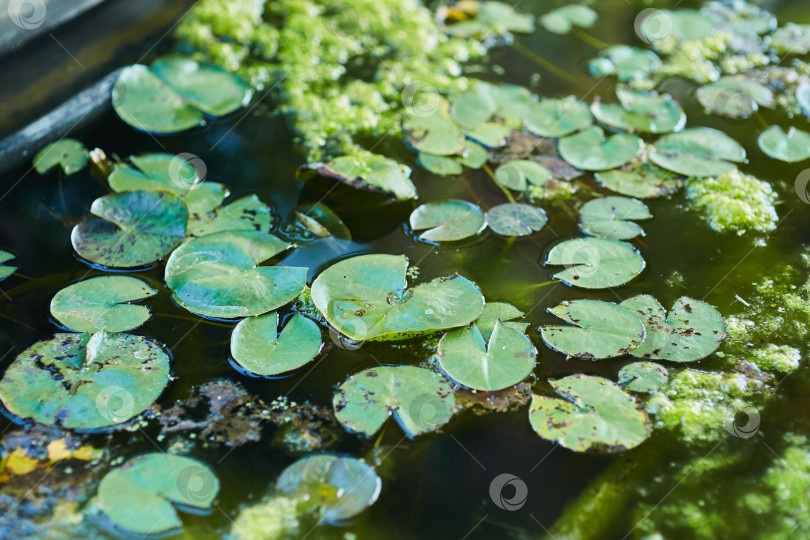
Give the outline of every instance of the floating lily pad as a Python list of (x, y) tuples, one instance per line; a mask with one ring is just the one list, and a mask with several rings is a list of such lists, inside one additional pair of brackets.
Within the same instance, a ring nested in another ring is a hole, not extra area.
[(439, 278), (407, 289), (406, 274), (409, 260), (404, 256), (374, 254), (357, 256), (338, 262), (325, 270), (313, 281), (311, 293), (313, 302), (321, 313), (334, 328), (354, 341), (374, 340), (379, 341), (406, 339), (468, 324), (482, 314), (484, 300), (475, 284), (458, 275)]
[(411, 366), (380, 366), (354, 374), (341, 384), (334, 396), (333, 403), (336, 419), (348, 429), (369, 437), (375, 434), (392, 414), (409, 438), (438, 429), (449, 421), (455, 407), (455, 400), (449, 383), (441, 376), (427, 369)]
[(595, 300), (574, 300), (564, 302), (548, 311), (573, 326), (563, 326), (545, 325), (540, 328), (543, 341), (551, 348), (568, 356), (594, 360), (621, 356), (636, 349), (645, 338), (645, 328), (632, 311), (614, 303)]
[(667, 94), (661, 95), (655, 93), (624, 90), (620, 88), (617, 92), (621, 105), (605, 103), (598, 99), (591, 105), (591, 112), (601, 123), (623, 130), (633, 130), (648, 133), (666, 133), (682, 129), (686, 121), (686, 116), (678, 103)]
[(469, 168), (474, 169), (481, 169), (488, 160), (488, 152), (486, 148), (474, 142), (468, 141), (465, 155), (460, 158), (460, 163)]
[(654, 362), (634, 362), (623, 367), (619, 372), (618, 384), (626, 390), (639, 393), (647, 393), (656, 391), (663, 386), (667, 382), (669, 374), (666, 368)]
[(763, 152), (767, 155), (772, 158), (791, 163), (796, 162), (803, 161), (810, 158), (810, 133), (799, 130), (792, 127), (785, 134), (779, 126), (771, 126), (760, 135), (758, 139), (758, 143)]
[(650, 428), (646, 414), (637, 408), (634, 399), (611, 381), (600, 377), (577, 374), (550, 382), (555, 391), (563, 399), (533, 395), (529, 415), (532, 428), (544, 439), (555, 441), (565, 447), (578, 452), (593, 450), (611, 452), (626, 450), (638, 446), (649, 436)]
[(467, 201), (453, 199), (423, 204), (415, 209), (410, 216), (409, 221), (410, 227), (415, 231), (424, 231), (418, 237), (423, 240), (441, 242), (457, 241), (480, 233), (486, 226), (484, 214), (478, 206)]
[(131, 268), (143, 266), (153, 263), (166, 255), (185, 238), (188, 218), (188, 211), (182, 200), (170, 192), (137, 190), (106, 195), (95, 200), (89, 209), (93, 215), (86, 217), (72, 230), (71, 239), (74, 248), (81, 257), (97, 264), (113, 268)]
[(665, 169), (689, 176), (715, 176), (735, 168), (734, 164), (745, 160), (745, 150), (737, 142), (721, 132), (706, 128), (692, 128), (665, 136), (655, 143), (654, 149), (650, 155), (650, 159), (656, 164)]
[(462, 162), (459, 158), (452, 156), (440, 156), (423, 152), (419, 152), (417, 159), (420, 165), (427, 170), (435, 174), (443, 176), (458, 175), (463, 172)]
[(226, 231), (188, 240), (173, 252), (166, 265), (165, 280), (179, 305), (192, 312), (203, 316), (222, 318), (241, 318), (269, 312), (290, 302), (302, 292), (306, 284), (307, 267), (259, 266), (259, 264), (284, 252), (292, 246), (272, 235), (258, 231)]
[(268, 232), (273, 229), (275, 217), (271, 209), (255, 195), (248, 195), (222, 206), (217, 206), (204, 213), (194, 215), (188, 224), (188, 235), (199, 237), (219, 232), (242, 230)]
[(525, 322), (517, 322), (513, 320), (523, 317), (524, 313), (515, 307), (508, 303), (502, 302), (487, 302), (484, 306), (482, 313), (475, 321), (475, 325), (480, 332), (484, 340), (489, 341), (496, 324), (499, 320), (503, 326), (504, 325), (521, 333), (524, 333), (529, 324)]
[(786, 25), (775, 30), (770, 37), (769, 45), (780, 54), (786, 54), (801, 55), (810, 52), (810, 24), (801, 24), (787, 23)]
[(93, 335), (82, 333), (61, 333), (48, 340), (38, 342), (21, 353), (7, 369), (0, 384), (0, 399), (9, 411), (18, 417), (49, 425), (58, 423), (63, 428), (89, 430), (109, 427), (126, 421), (140, 414), (152, 405), (169, 381), (169, 357), (159, 345), (141, 336), (101, 331)]
[(55, 167), (59, 166), (65, 175), (71, 175), (83, 169), (88, 161), (89, 153), (86, 147), (80, 142), (74, 139), (68, 138), (64, 138), (46, 146), (35, 155), (33, 162), (34, 167), (39, 174), (43, 174)]
[(486, 220), (489, 227), (496, 233), (505, 236), (526, 236), (542, 229), (548, 221), (547, 215), (543, 209), (531, 205), (519, 203), (506, 203), (494, 207), (487, 211)]
[(204, 121), (204, 113), (216, 116), (228, 114), (243, 106), (250, 98), (250, 93), (239, 78), (218, 67), (202, 65), (191, 59), (179, 57), (168, 57), (157, 60), (151, 69), (144, 65), (136, 64), (122, 70), (113, 88), (113, 107), (121, 119), (137, 129), (155, 133), (175, 133), (198, 126)]
[(305, 240), (326, 238), (331, 237), (344, 240), (351, 240), (351, 232), (339, 216), (328, 207), (321, 203), (310, 204), (306, 203), (298, 206), (291, 214), (285, 232), (289, 236), (299, 237)]
[(634, 356), (646, 359), (688, 362), (706, 357), (717, 349), (725, 336), (724, 318), (710, 305), (704, 302), (687, 297), (682, 297), (677, 300), (668, 314), (662, 305), (651, 295), (639, 295), (622, 302), (620, 306), (632, 311), (640, 318), (646, 329), (646, 337), (644, 343), (630, 353)]
[(559, 151), (562, 158), (575, 167), (585, 170), (597, 171), (619, 167), (629, 162), (637, 156), (641, 150), (643, 145), (641, 139), (634, 135), (621, 133), (612, 135), (606, 138), (603, 130), (595, 125), (579, 133), (562, 138), (559, 143)]
[(727, 76), (698, 89), (697, 94), (698, 101), (710, 112), (733, 118), (745, 118), (757, 111), (759, 106), (773, 107), (775, 103), (773, 93), (769, 88), (751, 79), (741, 76)]
[(492, 122), (488, 122), (480, 125), (474, 129), (470, 130), (465, 130), (466, 137), (488, 148), (496, 148), (504, 145), (512, 130), (509, 126)]
[(297, 178), (301, 181), (306, 181), (315, 174), (334, 180), (357, 189), (384, 194), (399, 200), (408, 200), (416, 198), (416, 190), (410, 179), (411, 169), (393, 160), (380, 155), (358, 150), (349, 155), (341, 156), (328, 163), (314, 163), (305, 165), (299, 168)]
[(11, 253), (0, 249), (0, 281), (5, 279), (11, 275), (17, 270), (17, 266), (8, 266), (4, 264), (16, 257)]
[(287, 495), (292, 495), (306, 500), (306, 504), (315, 506), (318, 510), (319, 522), (336, 525), (357, 515), (376, 502), (382, 488), (382, 481), (371, 466), (357, 459), (328, 454), (320, 454), (303, 457), (285, 469), (277, 479), (275, 487), (277, 492)]
[(586, 128), (592, 125), (593, 119), (588, 106), (573, 96), (556, 99), (552, 98), (544, 99), (539, 102), (528, 107), (524, 120), (525, 128), (533, 134), (544, 137), (561, 137)]
[(699, 11), (691, 9), (667, 10), (656, 10), (650, 11), (650, 15), (638, 22), (638, 33), (647, 42), (655, 45), (673, 38), (678, 41), (688, 41), (702, 39), (717, 31), (712, 19)]
[(438, 155), (450, 155), (462, 153), (465, 147), (464, 135), (461, 128), (450, 116), (448, 112), (448, 104), (444, 102), (436, 110), (428, 112), (411, 112), (403, 122), (403, 127), (406, 132), (408, 143), (415, 148), (420, 151)]
[(124, 332), (138, 327), (151, 317), (148, 307), (129, 304), (154, 295), (158, 293), (139, 279), (125, 276), (102, 276), (81, 281), (68, 286), (56, 293), (50, 304), (50, 311), (54, 318), (67, 328), (80, 332), (94, 333), (101, 330), (112, 332)]
[(796, 96), (797, 102), (801, 110), (805, 116), (810, 117), (810, 82), (806, 82), (799, 85), (796, 90)]
[(136, 457), (109, 472), (100, 483), (95, 504), (115, 525), (127, 532), (141, 536), (168, 535), (178, 534), (182, 531), (183, 525), (174, 507), (197, 513), (209, 511), (219, 489), (219, 482), (213, 471), (205, 464), (192, 458), (155, 452)]
[(511, 160), (501, 164), (495, 171), (496, 181), (503, 186), (510, 189), (518, 191), (526, 191), (529, 184), (540, 186), (544, 185), (551, 177), (551, 173), (547, 168), (533, 160), (523, 159), (519, 160)]
[(478, 87), (473, 91), (464, 93), (452, 100), (449, 111), (451, 118), (460, 126), (464, 129), (469, 130), (475, 129), (489, 120), (496, 111), (496, 104), (488, 92), (483, 91), (483, 87)]
[(506, 121), (510, 124), (519, 124), (523, 119), (529, 107), (536, 104), (536, 98), (523, 86), (511, 84), (500, 84), (496, 85), (482, 82), (475, 86), (476, 91), (486, 93), (492, 100), (496, 107), (495, 114), (500, 118)]
[(642, 272), (645, 266), (644, 260), (633, 246), (624, 242), (608, 239), (590, 237), (567, 240), (554, 246), (548, 253), (544, 265), (565, 265), (566, 269), (556, 273), (553, 277), (569, 285), (592, 289), (614, 287), (626, 283)]
[(624, 45), (616, 45), (605, 50), (600, 57), (592, 59), (589, 63), (589, 69), (592, 74), (598, 77), (603, 77), (609, 75), (616, 75), (619, 81), (626, 82), (637, 80), (644, 80), (650, 77), (661, 65), (661, 60), (654, 52)]
[(602, 171), (595, 174), (595, 178), (601, 185), (610, 190), (627, 196), (639, 198), (651, 198), (663, 196), (677, 191), (682, 186), (682, 181), (673, 173), (650, 164), (645, 164), (624, 170)]
[(646, 205), (639, 200), (623, 197), (611, 196), (589, 201), (580, 208), (580, 228), (584, 233), (599, 237), (620, 240), (624, 240), (644, 235), (643, 229), (637, 224), (629, 220), (638, 220), (649, 219), (653, 217)]
[(231, 339), (231, 355), (238, 364), (252, 373), (263, 376), (272, 376), (292, 371), (308, 363), (318, 355), (322, 345), (320, 328), (315, 322), (297, 313), (292, 316), (280, 332), (278, 313), (273, 312), (255, 317), (246, 318), (235, 327)]
[(593, 10), (586, 6), (577, 4), (571, 4), (556, 9), (544, 15), (540, 18), (540, 22), (547, 31), (558, 34), (568, 34), (574, 26), (585, 28), (590, 28), (597, 21), (597, 15)]
[(480, 331), (474, 324), (464, 328), (452, 330), (443, 336), (438, 345), (438, 357), (441, 369), (452, 379), (462, 385), (476, 390), (489, 391), (499, 390), (515, 385), (527, 377), (534, 369), (537, 352), (528, 337), (497, 320), (488, 343), (484, 339)]

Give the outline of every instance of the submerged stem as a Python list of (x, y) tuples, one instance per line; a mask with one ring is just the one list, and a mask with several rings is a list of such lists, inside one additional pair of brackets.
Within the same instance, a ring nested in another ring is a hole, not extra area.
[(594, 37), (580, 29), (576, 29), (575, 34), (583, 41), (601, 50), (603, 50), (609, 47), (609, 45), (599, 39)]
[(510, 191), (505, 187), (497, 181), (495, 174), (487, 164), (483, 164), (483, 168), (491, 178), (496, 185), (501, 189), (510, 203), (514, 203), (516, 202)]
[(516, 41), (512, 44), (514, 49), (540, 66), (572, 84), (578, 85), (581, 82), (575, 77), (539, 55), (518, 41)]

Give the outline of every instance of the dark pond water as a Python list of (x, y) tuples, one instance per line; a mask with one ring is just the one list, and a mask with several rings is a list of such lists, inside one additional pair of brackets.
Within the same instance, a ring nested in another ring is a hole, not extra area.
[[(546, 379), (581, 372), (614, 378), (627, 359), (592, 362), (568, 360), (543, 346), (536, 326), (553, 320), (544, 310), (566, 299), (593, 298), (618, 301), (640, 293), (654, 294), (666, 306), (683, 294), (707, 300), (726, 316), (738, 312), (753, 283), (774, 270), (777, 265), (796, 260), (799, 249), (810, 241), (810, 211), (793, 193), (793, 181), (803, 167), (770, 160), (756, 148), (756, 137), (765, 124), (788, 124), (781, 112), (763, 111), (761, 117), (737, 123), (704, 115), (693, 96), (693, 84), (671, 79), (662, 86), (685, 106), (690, 126), (705, 125), (729, 132), (749, 151), (747, 172), (772, 183), (780, 195), (780, 225), (764, 246), (755, 246), (751, 237), (715, 234), (686, 204), (681, 193), (669, 199), (647, 201), (655, 219), (643, 223), (647, 236), (637, 243), (648, 265), (641, 276), (624, 286), (594, 293), (546, 283), (551, 273), (538, 262), (557, 239), (578, 236), (573, 202), (543, 205), (550, 215), (549, 227), (529, 238), (507, 241), (490, 233), (462, 246), (437, 247), (414, 241), (403, 226), (410, 209), (374, 213), (346, 204), (343, 213), (358, 240), (347, 253), (304, 251), (293, 254), (288, 262), (311, 267), (310, 278), (335, 256), (353, 252), (405, 253), (420, 270), (419, 281), (457, 272), (475, 281), (489, 301), (509, 301), (528, 314), (529, 334), (540, 352), (536, 386), (543, 387)], [(478, 416), (468, 412), (456, 416), (443, 432), (409, 440), (392, 424), (381, 437), (383, 491), (377, 504), (343, 528), (321, 527), (307, 537), (336, 538), (351, 530), (363, 538), (442, 538), (539, 537), (614, 457), (569, 452), (539, 438), (528, 424), (526, 407), (514, 412)], [(64, 207), (58, 192), (56, 175), (28, 174), (23, 182), (0, 199), (0, 247), (15, 252), (20, 273), (1, 284), (8, 298), (0, 300), (0, 368), (4, 369), (20, 351), (57, 330), (47, 314), (51, 297), (69, 282), (102, 273), (76, 259), (70, 244), (70, 229), (95, 198), (106, 193), (106, 186), (85, 172), (63, 180)], [(175, 305), (162, 280), (162, 267), (135, 274), (161, 292), (150, 302), (154, 316), (137, 332), (157, 339), (172, 349), (174, 380), (159, 400), (162, 406), (186, 397), (191, 388), (217, 378), (235, 379), (267, 402), (280, 396), (329, 406), (335, 386), (350, 374), (378, 363), (415, 364), (425, 359), (419, 345), (368, 344), (355, 352), (332, 347), (313, 368), (281, 380), (252, 379), (239, 374), (228, 363), (231, 325), (197, 319)], [(154, 138), (136, 133), (113, 116), (71, 136), (118, 156), (157, 151), (195, 153), (205, 161), (209, 179), (228, 184), (234, 197), (255, 192), (285, 217), (299, 202), (317, 197), (294, 183), (294, 172), (305, 160), (283, 118), (239, 113), (182, 136)], [(195, 448), (191, 454), (213, 465), (223, 485), (216, 511), (208, 517), (184, 516), (196, 536), (221, 535), (242, 504), (262, 498), (282, 469), (298, 457), (270, 444), (268, 438), (233, 450)], [(586, 61), (599, 51), (579, 38), (538, 32), (517, 40), (573, 76), (576, 85), (545, 70), (513, 48), (494, 49), (490, 58), (505, 71), (493, 80), (518, 83), (546, 96), (575, 94), (585, 99), (610, 95), (614, 84), (608, 79), (599, 84), (586, 72)], [(453, 197), (475, 201), (485, 208), (505, 201), (503, 195), (483, 173), (471, 171), (461, 180), (440, 179), (423, 171), (400, 141), (387, 137), (374, 150), (411, 165), (421, 202)], [(642, 6), (612, 0), (599, 4), (600, 21), (590, 34), (607, 43), (636, 43), (632, 21)], [(505, 472), (519, 476), (529, 487), (528, 503), (518, 512), (502, 511), (491, 502), (488, 491), (492, 478)], [(167, 447), (169, 440), (156, 441), (158, 429), (152, 424), (139, 432), (91, 438), (96, 445), (109, 444), (114, 455), (128, 456)], [(810, 12), (804, 2), (779, 2), (766, 4), (783, 21), (807, 22)], [(376, 443), (346, 434), (328, 449), (366, 457)], [(788, 428), (793, 416), (782, 412), (769, 419), (773, 434)], [(610, 535), (621, 538), (632, 526), (629, 513), (613, 527)], [(800, 376), (782, 389), (789, 399), (805, 390)], [(540, 14), (549, 8), (538, 2), (522, 2), (519, 9)], [(2, 182), (9, 186), (26, 171), (3, 171)], [(540, 84), (531, 84), (533, 73), (542, 73)], [(681, 284), (671, 279), (674, 273), (684, 276)], [(0, 431), (13, 425), (1, 418)]]

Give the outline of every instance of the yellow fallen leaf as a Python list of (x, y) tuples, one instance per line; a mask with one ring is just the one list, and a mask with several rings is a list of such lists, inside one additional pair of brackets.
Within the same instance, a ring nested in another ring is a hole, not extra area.
[(17, 448), (9, 455), (6, 464), (6, 469), (16, 475), (22, 475), (27, 474), (35, 470), (40, 463), (38, 459), (29, 457), (24, 450)]

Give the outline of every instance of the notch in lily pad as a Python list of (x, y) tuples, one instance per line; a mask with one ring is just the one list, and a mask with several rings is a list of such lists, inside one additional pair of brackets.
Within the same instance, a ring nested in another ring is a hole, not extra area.
[(665, 169), (687, 176), (717, 176), (735, 168), (735, 164), (745, 161), (745, 151), (742, 146), (733, 139), (721, 132), (707, 128), (700, 127), (688, 129), (667, 135), (656, 142), (648, 158), (655, 164)]
[(614, 196), (590, 200), (580, 208), (580, 228), (584, 233), (598, 237), (619, 240), (625, 240), (645, 235), (642, 227), (630, 220), (642, 220), (652, 218), (652, 214), (644, 203), (635, 199)]
[(427, 203), (419, 206), (410, 214), (409, 225), (413, 231), (424, 231), (417, 235), (419, 239), (432, 242), (449, 242), (461, 240), (479, 234), (486, 226), (485, 216), (478, 205), (467, 201), (451, 199), (449, 200)]
[(669, 94), (660, 94), (653, 92), (632, 91), (620, 87), (616, 91), (620, 104), (605, 103), (597, 98), (591, 106), (592, 115), (603, 124), (619, 129), (658, 134), (682, 130), (686, 122), (686, 115), (678, 103)]
[(626, 390), (638, 393), (648, 393), (655, 392), (667, 382), (669, 374), (667, 369), (659, 364), (652, 362), (643, 361), (628, 364), (619, 371), (618, 378), (618, 384)]
[(543, 208), (521, 203), (506, 203), (496, 206), (487, 211), (486, 216), (487, 226), (497, 234), (504, 236), (527, 236), (542, 229), (548, 223), (548, 218)]
[(643, 81), (649, 79), (661, 65), (661, 60), (654, 52), (625, 45), (617, 45), (608, 48), (602, 52), (600, 56), (589, 61), (589, 69), (592, 74), (598, 77), (614, 75), (622, 82)]
[(643, 162), (621, 169), (597, 172), (594, 177), (601, 186), (623, 195), (642, 199), (660, 197), (677, 191), (682, 186), (682, 181), (676, 174), (658, 167), (648, 162)]
[(541, 25), (548, 31), (557, 34), (566, 34), (570, 32), (574, 26), (582, 28), (591, 28), (598, 18), (597, 13), (587, 6), (579, 4), (569, 4), (556, 9), (541, 16), (540, 21)]
[(561, 156), (570, 164), (582, 170), (598, 171), (620, 167), (631, 161), (641, 152), (643, 145), (642, 139), (632, 134), (620, 133), (606, 137), (603, 130), (595, 125), (576, 134), (565, 137), (560, 140), (558, 149)]
[(39, 174), (44, 174), (55, 167), (58, 167), (64, 175), (71, 175), (82, 170), (86, 166), (89, 156), (89, 151), (82, 143), (74, 139), (68, 138), (64, 138), (46, 146), (36, 154), (33, 160), (34, 167)]
[(416, 198), (416, 189), (410, 179), (411, 172), (410, 168), (384, 156), (362, 150), (358, 150), (350, 154), (339, 157), (328, 163), (312, 163), (300, 166), (296, 174), (297, 181), (307, 182), (318, 176), (341, 183), (356, 189), (382, 194), (398, 201), (410, 200)]
[(791, 127), (785, 134), (779, 126), (772, 126), (761, 133), (758, 139), (758, 144), (762, 151), (771, 158), (790, 163), (798, 162), (810, 159), (810, 133)]
[(279, 317), (277, 311), (242, 320), (235, 328), (231, 337), (231, 356), (241, 367), (254, 374), (262, 376), (277, 376), (297, 369), (313, 360), (320, 352), (322, 344), (320, 327), (314, 321), (297, 313), (288, 320), (282, 329), (279, 329)]
[(475, 321), (475, 325), (479, 330), (484, 340), (489, 341), (496, 324), (500, 321), (500, 323), (521, 333), (525, 333), (528, 323), (516, 321), (525, 315), (522, 311), (510, 304), (505, 302), (486, 302), (481, 314)]
[(625, 242), (603, 238), (588, 237), (566, 240), (556, 245), (548, 252), (544, 265), (562, 265), (567, 268), (554, 274), (554, 278), (562, 281), (568, 285), (591, 289), (614, 287), (625, 284), (641, 273), (645, 266), (645, 261), (633, 246)]
[(17, 270), (17, 266), (11, 266), (4, 264), (9, 261), (15, 259), (15, 255), (9, 252), (4, 250), (0, 250), (0, 281), (4, 280), (11, 275)]

